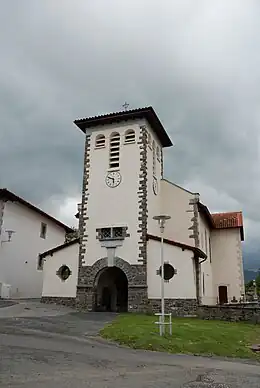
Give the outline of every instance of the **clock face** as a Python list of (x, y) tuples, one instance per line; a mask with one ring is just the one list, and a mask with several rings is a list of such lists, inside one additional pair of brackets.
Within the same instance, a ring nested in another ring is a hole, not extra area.
[(158, 183), (156, 178), (154, 176), (153, 181), (153, 191), (156, 196), (158, 193)]
[(105, 181), (108, 187), (113, 188), (117, 187), (121, 182), (121, 175), (119, 171), (112, 171), (107, 174)]

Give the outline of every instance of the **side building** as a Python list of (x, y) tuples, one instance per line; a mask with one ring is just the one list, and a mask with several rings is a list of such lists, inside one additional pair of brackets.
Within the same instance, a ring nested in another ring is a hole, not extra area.
[(58, 244), (64, 243), (66, 233), (74, 232), (71, 228), (12, 192), (4, 188), (0, 190), (0, 297), (5, 298), (40, 298), (42, 294), (43, 272), (43, 262), (39, 255), (42, 252)]

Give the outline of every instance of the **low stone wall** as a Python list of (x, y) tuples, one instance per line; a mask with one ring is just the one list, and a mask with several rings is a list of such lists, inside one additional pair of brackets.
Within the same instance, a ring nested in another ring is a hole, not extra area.
[(71, 307), (75, 307), (76, 305), (76, 298), (64, 297), (50, 297), (46, 296), (41, 298), (41, 303), (54, 304), (56, 304)]
[[(196, 316), (197, 314), (198, 305), (196, 299), (172, 299), (166, 298), (165, 301), (165, 313), (172, 313), (172, 316), (178, 316), (182, 317), (189, 316)], [(149, 299), (148, 302), (148, 312), (153, 313), (157, 313), (161, 311), (161, 300), (159, 299)]]
[(248, 322), (258, 324), (260, 324), (260, 307), (250, 307), (245, 305), (233, 305), (211, 306), (199, 306), (197, 312), (198, 318), (209, 320), (220, 320), (237, 322), (240, 321)]
[[(204, 305), (198, 306), (196, 299), (165, 299), (165, 312), (170, 313), (174, 316), (184, 317), (187, 316), (196, 316), (201, 319), (208, 320), (220, 320), (237, 322), (242, 321), (256, 324), (260, 324), (260, 307), (252, 306), (245, 304), (214, 306), (208, 306)], [(52, 303), (71, 307), (87, 311), (86, 307), (89, 303), (85, 305), (81, 303), (75, 298), (49, 297), (41, 297), (41, 303)], [(129, 309), (129, 312), (140, 312), (153, 314), (161, 311), (161, 299), (149, 299), (147, 306), (145, 306), (140, 304), (133, 309)], [(85, 289), (83, 295), (87, 298), (88, 294)]]
[[(81, 288), (78, 292), (77, 298), (55, 297), (48, 297), (46, 296), (41, 298), (41, 303), (50, 303), (72, 307), (76, 308), (79, 310), (92, 311), (92, 293), (85, 289), (86, 288)], [(198, 308), (196, 299), (165, 299), (165, 313), (172, 313), (173, 316), (197, 316), (197, 308)], [(142, 296), (146, 289), (141, 288), (134, 291), (134, 298), (130, 298), (129, 294), (129, 300), (128, 311), (131, 312), (149, 313), (153, 314), (161, 311), (161, 299), (149, 299), (147, 303), (142, 303)], [(78, 297), (81, 293), (81, 298)], [(138, 297), (140, 293), (140, 297)]]

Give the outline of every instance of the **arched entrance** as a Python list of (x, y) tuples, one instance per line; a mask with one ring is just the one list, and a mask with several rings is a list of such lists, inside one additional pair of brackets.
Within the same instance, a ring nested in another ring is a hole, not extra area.
[(94, 307), (95, 311), (125, 312), (127, 312), (128, 308), (128, 282), (127, 278), (125, 274), (120, 268), (116, 267), (106, 267), (101, 270), (97, 275), (95, 280), (96, 290), (95, 305)]

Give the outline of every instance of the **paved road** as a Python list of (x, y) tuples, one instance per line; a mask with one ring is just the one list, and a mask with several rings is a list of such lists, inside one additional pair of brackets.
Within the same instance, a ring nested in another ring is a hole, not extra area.
[(79, 388), (83, 387), (144, 388), (152, 387), (160, 388), (165, 387), (182, 388), (260, 388), (260, 365), (226, 361), (206, 358), (163, 354), (154, 352), (136, 351), (113, 345), (97, 339), (97, 332), (105, 323), (110, 321), (114, 316), (105, 314), (92, 314), (76, 313), (69, 309), (52, 306), (45, 306), (24, 302), (24, 304), (16, 305), (1, 309), (0, 320), (0, 388), (12, 387), (19, 388)]

